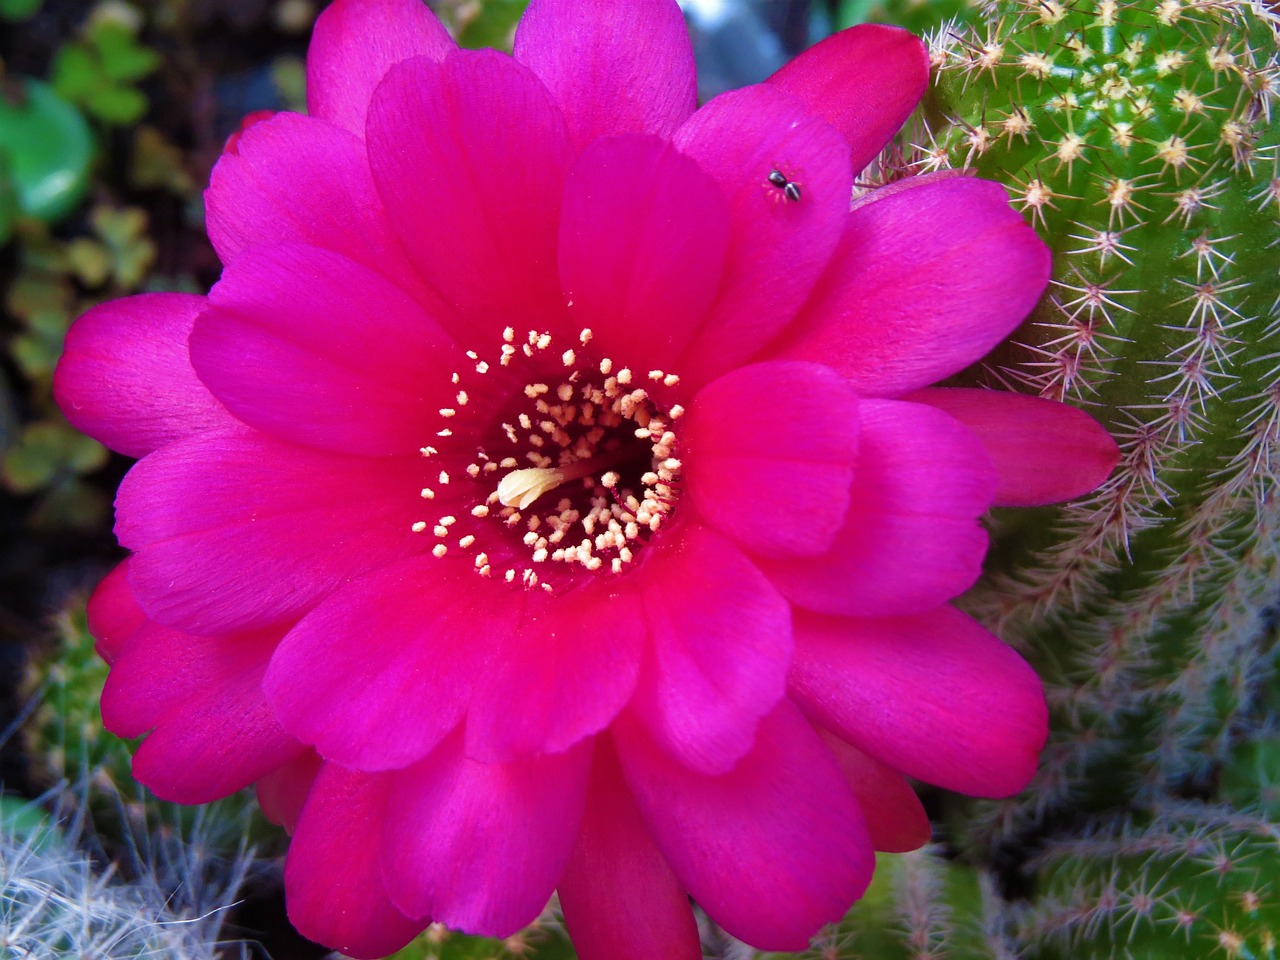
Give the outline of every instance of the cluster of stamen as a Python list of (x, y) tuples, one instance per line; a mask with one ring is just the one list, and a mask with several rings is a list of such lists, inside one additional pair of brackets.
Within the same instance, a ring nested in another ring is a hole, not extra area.
[[(433, 444), (420, 448), (423, 457), (447, 464), (468, 460), (460, 476), (440, 468), (434, 484), (421, 490), (424, 500), (435, 500), (443, 487), (449, 487), (448, 503), (466, 505), (463, 511), (413, 523), (412, 531), (436, 538), (432, 553), (441, 558), (466, 551), (479, 575), (553, 593), (554, 568), (622, 573), (670, 516), (679, 496), (680, 463), (675, 425), (685, 411), (677, 403), (662, 408), (649, 391), (677, 386), (680, 377), (658, 369), (639, 374), (591, 351), (592, 330), (583, 328), (572, 348), (558, 349), (550, 333), (532, 331), (519, 343), (514, 328), (505, 329), (496, 367), (469, 350), (475, 373), (452, 375), (457, 405), (439, 410), (442, 425)], [(478, 401), (497, 392), (505, 405), (514, 396), (520, 412), (493, 425), (493, 407)], [(540, 373), (525, 382), (507, 372), (524, 365)], [(472, 484), (459, 495), (458, 484)], [(468, 392), (467, 382), (480, 381)]]

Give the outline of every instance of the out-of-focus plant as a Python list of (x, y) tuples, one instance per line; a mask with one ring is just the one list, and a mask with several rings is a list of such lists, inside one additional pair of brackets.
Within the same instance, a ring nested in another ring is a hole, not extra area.
[(864, 22), (887, 23), (903, 27), (919, 34), (931, 33), (955, 22), (966, 24), (980, 20), (984, 0), (841, 0), (836, 6), (836, 28), (840, 29)]
[(52, 223), (65, 218), (78, 207), (87, 189), (93, 142), (88, 126), (78, 110), (43, 83), (30, 78), (5, 76), (0, 65), (0, 245), (7, 241), (15, 228), (18, 217), (23, 215)]
[(43, 0), (0, 0), (0, 20), (21, 21), (29, 19), (37, 13), (42, 5)]
[(557, 908), (549, 904), (547, 911), (536, 921), (524, 930), (504, 940), (498, 940), (455, 933), (441, 924), (434, 924), (410, 944), (391, 956), (387, 960), (574, 960), (576, 955), (564, 932)]
[(471, 48), (490, 47), (507, 50), (511, 50), (516, 25), (528, 5), (528, 0), (445, 0), (440, 0), (435, 10), (442, 21), (461, 46)]
[(98, 6), (85, 24), (80, 38), (64, 45), (53, 60), (51, 81), (59, 95), (84, 109), (91, 117), (110, 125), (130, 125), (140, 120), (148, 109), (148, 100), (137, 84), (155, 72), (161, 63), (159, 54), (139, 42), (140, 18), (131, 6), (117, 2), (108, 2)]
[(98, 204), (87, 217), (91, 232), (62, 242), (38, 221), (25, 221), (19, 232), (18, 271), (5, 293), (4, 307), (19, 325), (6, 344), (13, 361), (29, 383), (28, 403), (35, 415), (9, 439), (0, 464), (0, 485), (14, 495), (38, 497), (29, 521), (36, 527), (92, 528), (106, 520), (108, 498), (81, 479), (100, 468), (108, 459), (105, 449), (71, 429), (52, 405), (49, 383), (68, 325), (78, 314), (100, 300), (139, 288), (155, 260), (156, 248), (147, 234), (147, 215), (140, 209)]

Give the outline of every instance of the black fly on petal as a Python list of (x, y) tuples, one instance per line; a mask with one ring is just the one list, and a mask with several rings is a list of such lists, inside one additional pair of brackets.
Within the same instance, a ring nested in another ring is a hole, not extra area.
[(801, 188), (799, 183), (791, 180), (778, 168), (773, 168), (768, 175), (768, 182), (783, 193), (786, 199), (792, 202), (798, 202), (801, 198)]

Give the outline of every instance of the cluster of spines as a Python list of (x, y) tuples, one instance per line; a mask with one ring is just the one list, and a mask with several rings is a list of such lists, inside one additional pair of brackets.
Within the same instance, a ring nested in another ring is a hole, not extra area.
[(1088, 836), (1049, 843), (1030, 865), (1038, 873), (1039, 895), (1022, 910), (1018, 925), (1019, 939), (1030, 945), (1030, 958), (1089, 957), (1101, 960), (1178, 960), (1190, 956), (1228, 960), (1274, 956), (1280, 924), (1280, 901), (1273, 881), (1280, 873), (1280, 827), (1260, 815), (1201, 805), (1165, 802), (1139, 816), (1097, 824)]
[[(135, 960), (224, 960), (248, 956), (247, 944), (235, 944), (221, 936), (226, 916), (255, 861), (243, 844), (228, 848), (227, 819), (201, 815), (186, 823), (166, 819), (153, 808), (124, 843), (102, 851), (84, 816), (99, 785), (85, 779), (55, 802), (51, 794), (41, 799), (54, 809), (48, 814), (38, 800), (25, 805), (0, 793), (0, 954), (6, 957), (131, 958)], [(106, 852), (114, 855), (118, 867), (102, 868)]]
[[(983, 871), (948, 858), (940, 846), (931, 845), (909, 853), (877, 855), (876, 873), (868, 892), (840, 923), (827, 927), (814, 940), (810, 949), (801, 955), (803, 960), (961, 960), (1011, 960), (1018, 955), (1009, 907), (996, 892), (994, 879)], [(759, 954), (759, 960), (785, 960), (780, 954)]]

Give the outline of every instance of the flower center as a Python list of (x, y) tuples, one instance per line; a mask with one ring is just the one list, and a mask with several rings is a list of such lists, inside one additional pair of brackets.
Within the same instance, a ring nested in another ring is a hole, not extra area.
[(596, 570), (621, 575), (671, 516), (679, 497), (680, 464), (676, 426), (684, 408), (660, 402), (679, 383), (679, 377), (661, 370), (648, 371), (646, 380), (591, 350), (592, 332), (584, 328), (571, 348), (562, 350), (550, 333), (531, 331), (521, 343), (509, 326), (493, 364), (468, 350), (475, 372), (452, 374), (457, 406), (440, 410), (443, 425), (434, 441), (420, 450), (439, 470), (421, 496), (441, 509), (438, 518), (413, 523), (413, 531), (436, 538), (432, 553), (439, 558), (469, 556), (478, 575), (552, 592)]

